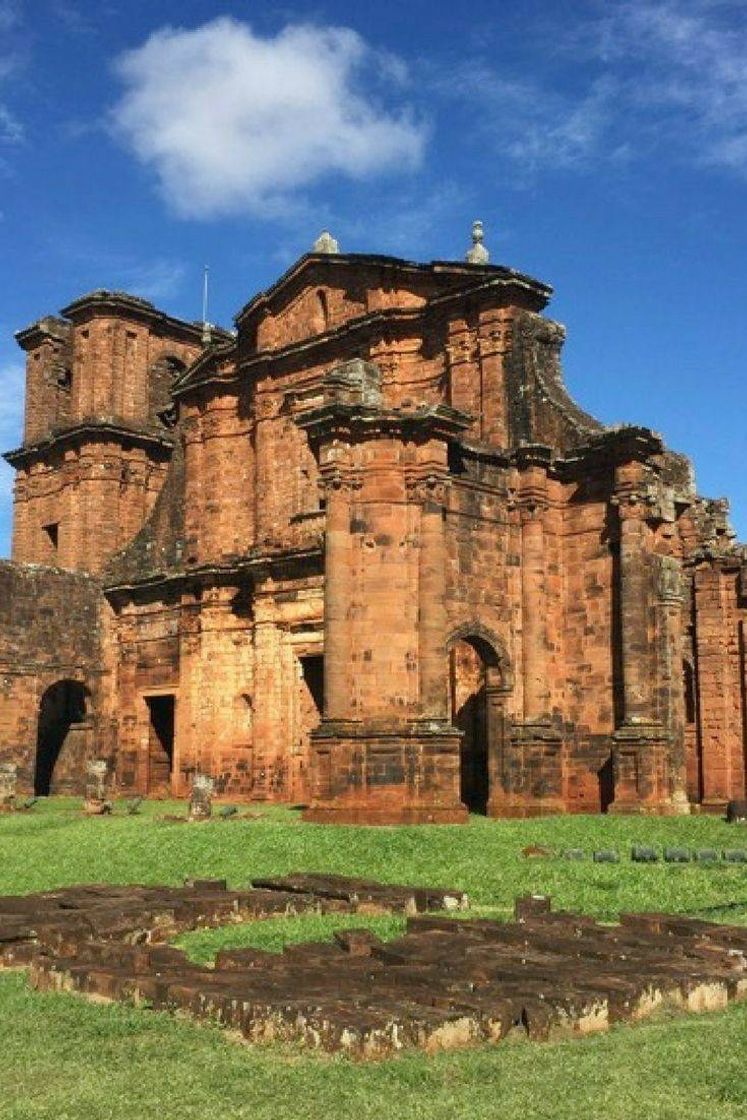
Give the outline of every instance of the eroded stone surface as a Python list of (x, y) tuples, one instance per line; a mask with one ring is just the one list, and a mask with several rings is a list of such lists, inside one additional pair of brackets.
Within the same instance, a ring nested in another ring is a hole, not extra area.
[[(747, 998), (747, 929), (663, 914), (623, 915), (619, 926), (603, 926), (586, 916), (551, 912), (547, 898), (534, 896), (517, 901), (517, 921), (456, 920), (424, 911), (465, 907), (461, 892), (390, 886), (341, 877), (312, 874), (257, 881), (250, 891), (227, 891), (225, 881), (195, 880), (182, 888), (88, 886), (0, 900), (0, 964), (9, 967), (27, 966), (36, 989), (78, 992), (95, 999), (124, 1000), (223, 1024), (250, 1042), (281, 1040), (371, 1058), (414, 1047), (432, 1051), (500, 1040), (517, 1030), (536, 1040), (597, 1032), (616, 1022), (639, 1020), (664, 1007), (690, 1011), (721, 1010), (730, 1000)], [(365, 928), (338, 930), (332, 942), (288, 945), (281, 955), (252, 948), (222, 950), (211, 968), (195, 964), (165, 940), (185, 929), (308, 911), (352, 913), (407, 912), (407, 933), (387, 943)]]

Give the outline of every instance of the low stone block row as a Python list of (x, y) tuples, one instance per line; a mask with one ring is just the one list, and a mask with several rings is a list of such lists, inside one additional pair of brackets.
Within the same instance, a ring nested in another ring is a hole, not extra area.
[(256, 880), (250, 890), (228, 891), (225, 880), (190, 879), (184, 887), (88, 885), (71, 887), (27, 896), (0, 896), (0, 967), (24, 966), (39, 949), (53, 955), (76, 956), (87, 942), (122, 942), (133, 945), (163, 942), (181, 932), (196, 928), (302, 913), (417, 913), (429, 910), (464, 908), (467, 900), (461, 892), (372, 883), (365, 880), (336, 876), (295, 874), (284, 878)]
[[(501, 1039), (516, 1031), (538, 1040), (603, 1030), (615, 1022), (641, 1019), (663, 1006), (693, 1011), (721, 1009), (732, 999), (747, 999), (747, 929), (663, 914), (624, 915), (617, 927), (604, 926), (585, 916), (551, 912), (548, 898), (534, 895), (517, 901), (515, 922), (456, 919), (422, 912), (465, 905), (460, 892), (422, 891), (327, 876), (301, 875), (264, 881), (248, 892), (228, 892), (223, 883), (195, 882), (181, 889), (88, 887), (0, 901), (0, 945), (5, 965), (28, 964), (33, 985), (40, 990), (74, 991), (98, 1000), (124, 1000), (220, 1023), (248, 1042), (283, 1041), (374, 1058), (412, 1046), (434, 1051)], [(387, 943), (365, 928), (339, 931), (332, 942), (291, 945), (280, 955), (252, 948), (219, 952), (214, 968), (199, 966), (162, 940), (182, 928), (312, 909), (410, 912), (405, 935)], [(28, 920), (36, 905), (36, 926)]]

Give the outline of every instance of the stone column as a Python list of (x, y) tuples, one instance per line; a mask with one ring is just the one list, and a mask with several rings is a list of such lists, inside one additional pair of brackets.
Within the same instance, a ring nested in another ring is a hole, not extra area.
[(644, 520), (644, 511), (636, 494), (632, 494), (619, 502), (619, 583), (621, 656), (623, 685), (623, 725), (634, 725), (652, 721), (651, 672), (649, 649), (646, 557), (647, 557), (646, 537), (648, 530)]
[(687, 793), (687, 772), (684, 733), (684, 695), (682, 675), (683, 657), (682, 626), (682, 608), (683, 600), (681, 562), (675, 557), (661, 554), (658, 558), (657, 605), (658, 658), (657, 675), (660, 692), (660, 716), (670, 737), (670, 748), (668, 754), (668, 792), (673, 812), (687, 814), (690, 808)]
[(326, 508), (324, 596), (324, 720), (337, 721), (349, 718), (351, 707), (350, 683), (351, 679), (352, 641), (350, 614), (353, 588), (353, 560), (350, 524), (350, 488), (339, 472), (329, 472), (324, 480), (326, 485)]
[(511, 729), (510, 741), (506, 741), (501, 789), (491, 790), (488, 809), (490, 814), (520, 816), (541, 815), (563, 811), (563, 772), (564, 761), (562, 733), (552, 725), (548, 668), (548, 624), (547, 619), (545, 514), (548, 506), (547, 475), (551, 460), (551, 449), (540, 445), (525, 445), (516, 454), (518, 473), (518, 499), (521, 527), (521, 569), (523, 722), (517, 723)]
[(638, 460), (620, 465), (616, 471), (616, 488), (612, 501), (618, 508), (619, 548), (618, 596), (619, 606), (619, 648), (622, 679), (622, 721), (614, 735), (613, 760), (615, 779), (615, 796), (609, 812), (671, 812), (668, 782), (668, 771), (671, 742), (669, 732), (657, 717), (655, 694), (653, 646), (654, 634), (650, 632), (650, 613), (653, 602), (651, 587), (653, 558), (648, 541), (647, 509), (643, 491), (643, 466)]
[(445, 721), (448, 713), (446, 633), (447, 623), (446, 600), (446, 549), (444, 519), (444, 484), (435, 476), (429, 476), (420, 487), (421, 499), (419, 568), (418, 573), (420, 709), (423, 718)]
[(518, 500), (521, 522), (522, 633), (524, 723), (549, 723), (550, 711), (550, 698), (547, 665), (547, 651), (548, 645), (547, 622), (545, 538), (544, 520), (547, 507), (547, 471), (550, 460), (550, 449), (539, 446), (523, 447), (516, 459), (519, 470)]
[(524, 719), (528, 724), (547, 721), (549, 713), (549, 699), (546, 658), (547, 646), (547, 631), (545, 591), (543, 505), (530, 502), (522, 506), (522, 643), (524, 698)]

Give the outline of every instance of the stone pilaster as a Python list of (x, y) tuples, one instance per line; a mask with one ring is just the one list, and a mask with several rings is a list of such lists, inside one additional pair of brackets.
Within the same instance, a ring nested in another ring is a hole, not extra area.
[(491, 815), (510, 816), (547, 815), (563, 811), (563, 734), (552, 724), (547, 656), (548, 649), (545, 538), (545, 518), (548, 505), (547, 476), (552, 454), (548, 447), (527, 445), (521, 448), (516, 458), (519, 471), (517, 499), (521, 526), (521, 585), (523, 721), (514, 723), (505, 742), (503, 765), (499, 783), (492, 782), (488, 810)]
[(325, 705), (324, 718), (330, 722), (351, 719), (352, 631), (351, 611), (353, 596), (353, 560), (351, 530), (351, 499), (353, 480), (335, 466), (329, 466), (322, 474), (326, 505), (324, 607), (324, 689)]
[(420, 713), (423, 719), (446, 720), (448, 707), (446, 667), (447, 663), (446, 638), (447, 619), (446, 606), (446, 549), (444, 519), (445, 483), (435, 475), (430, 475), (411, 488), (411, 492), (420, 500), (420, 545), (418, 571), (418, 608)]
[(623, 463), (616, 470), (613, 504), (617, 508), (619, 552), (617, 597), (618, 601), (618, 627), (622, 681), (622, 720), (613, 737), (614, 799), (608, 810), (613, 813), (671, 812), (669, 784), (669, 760), (671, 737), (657, 710), (655, 680), (655, 615), (652, 588), (654, 556), (651, 550), (652, 533), (647, 521), (644, 468), (640, 461)]

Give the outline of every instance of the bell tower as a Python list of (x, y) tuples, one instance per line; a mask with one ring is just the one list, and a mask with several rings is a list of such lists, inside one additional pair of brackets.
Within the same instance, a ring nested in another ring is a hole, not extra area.
[(62, 318), (48, 317), (17, 333), (17, 341), (26, 354), (26, 400), (23, 445), (4, 457), (16, 470), (12, 560), (99, 573), (111, 555), (135, 535), (147, 517), (160, 490), (172, 454), (173, 440), (168, 418), (171, 384), (202, 352), (202, 327), (168, 316), (143, 299), (117, 292), (96, 291), (73, 302), (62, 311)]

